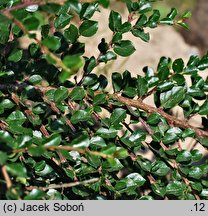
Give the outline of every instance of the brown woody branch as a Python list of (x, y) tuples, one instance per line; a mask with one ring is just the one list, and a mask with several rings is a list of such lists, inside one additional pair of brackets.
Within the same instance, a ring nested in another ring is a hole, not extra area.
[(178, 127), (185, 129), (187, 129), (189, 128), (194, 130), (197, 136), (206, 137), (208, 137), (208, 131), (205, 131), (201, 129), (195, 127), (189, 124), (189, 123), (186, 119), (182, 120), (178, 119), (178, 118), (167, 113), (163, 110), (159, 108), (156, 108), (150, 105), (145, 104), (141, 99), (135, 100), (123, 97), (124, 96), (120, 96), (117, 94), (113, 94), (110, 96), (114, 99), (115, 99), (125, 105), (134, 107), (140, 109), (141, 109), (150, 114), (155, 112), (160, 114), (163, 117), (169, 122), (175, 126)]
[(67, 188), (81, 185), (85, 185), (94, 183), (99, 181), (101, 179), (97, 178), (93, 178), (93, 179), (86, 180), (84, 181), (80, 181), (68, 183), (60, 184), (50, 184), (49, 186), (45, 187), (41, 187), (31, 186), (25, 188), (30, 191), (30, 190), (37, 189), (45, 191), (50, 189), (54, 189)]
[(21, 4), (15, 5), (12, 7), (6, 9), (0, 10), (0, 13), (5, 14), (6, 14), (13, 11), (25, 8), (29, 6), (36, 5), (45, 5), (49, 3), (53, 3), (57, 4), (62, 5), (67, 1), (65, 0), (58, 0), (60, 1), (53, 0), (50, 0), (46, 1), (23, 1)]

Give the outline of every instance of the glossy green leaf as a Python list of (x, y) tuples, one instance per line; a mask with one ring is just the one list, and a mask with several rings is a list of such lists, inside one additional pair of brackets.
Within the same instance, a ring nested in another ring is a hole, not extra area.
[(79, 32), (82, 36), (86, 37), (90, 37), (94, 35), (94, 33), (95, 35), (98, 29), (98, 23), (97, 21), (87, 20), (85, 21), (81, 24), (79, 28)]
[(134, 29), (133, 28), (132, 33), (135, 37), (138, 37), (142, 39), (143, 41), (148, 42), (150, 40), (150, 36), (149, 33), (145, 33), (143, 29)]
[(185, 89), (182, 87), (173, 87), (172, 89), (166, 92), (161, 93), (160, 98), (161, 104), (165, 109), (172, 108), (183, 100), (185, 95)]
[(129, 56), (130, 55), (134, 53), (136, 49), (135, 48), (131, 41), (127, 40), (121, 40), (119, 44), (115, 44), (114, 48), (114, 52), (119, 55), (123, 57)]
[(112, 113), (112, 114), (110, 118), (111, 125), (116, 125), (122, 122), (126, 117), (126, 110), (125, 110), (121, 108), (119, 108), (115, 109)]
[(17, 49), (18, 50), (13, 50), (11, 54), (9, 55), (8, 60), (14, 62), (19, 62), (22, 58), (23, 54), (23, 50)]
[(60, 29), (61, 29), (68, 25), (69, 24), (72, 17), (71, 15), (65, 14), (59, 14), (61, 15), (57, 17), (54, 23), (55, 28)]
[(12, 164), (8, 164), (7, 163), (6, 168), (8, 172), (9, 173), (13, 176), (20, 177), (27, 177), (27, 171), (26, 169), (22, 164), (18, 163), (10, 163)]
[(121, 27), (122, 21), (121, 16), (118, 12), (112, 11), (111, 12), (109, 18), (109, 28), (114, 32), (119, 31), (117, 30)]
[(40, 24), (39, 20), (35, 17), (32, 17), (25, 19), (23, 23), (27, 29), (29, 31), (33, 30), (37, 30)]
[(115, 186), (115, 189), (121, 192), (128, 190), (132, 189), (130, 188), (136, 189), (137, 187), (141, 187), (145, 182), (146, 180), (138, 173), (132, 173), (130, 174), (126, 177), (123, 179), (118, 181)]
[(98, 4), (96, 4), (84, 3), (80, 12), (80, 18), (83, 19), (90, 19), (93, 15), (96, 10), (97, 10)]
[(169, 195), (181, 196), (184, 192), (185, 188), (186, 190), (186, 185), (183, 183), (178, 181), (174, 181), (172, 182), (171, 182), (167, 185), (166, 190), (166, 194)]
[(44, 140), (43, 145), (44, 146), (48, 146), (46, 147), (52, 146), (56, 146), (60, 145), (60, 144), (62, 140), (61, 136), (58, 134), (54, 134)]
[(176, 161), (179, 162), (189, 162), (191, 160), (192, 156), (190, 152), (185, 150), (181, 150), (183, 151), (180, 151), (176, 158)]
[(43, 40), (42, 43), (44, 45), (48, 48), (54, 51), (58, 50), (60, 48), (61, 44), (60, 38), (55, 36), (49, 36)]
[(105, 139), (114, 138), (115, 138), (118, 132), (115, 128), (111, 127), (109, 129), (102, 127), (100, 128), (96, 131), (96, 134), (100, 136)]
[(72, 113), (71, 122), (74, 124), (76, 124), (80, 122), (87, 121), (91, 119), (91, 112), (84, 110), (78, 110), (74, 111), (73, 115)]
[(172, 65), (174, 72), (178, 73), (182, 72), (184, 67), (184, 63), (182, 59), (180, 58), (181, 59), (176, 59), (173, 63), (173, 67)]
[(68, 41), (72, 43), (76, 42), (77, 38), (78, 40), (79, 34), (77, 27), (75, 25), (71, 24), (68, 28), (64, 30), (64, 36)]
[(170, 170), (170, 169), (163, 161), (159, 161), (160, 160), (156, 161), (156, 162), (152, 164), (152, 167), (151, 172), (156, 175), (160, 176), (164, 176), (167, 175)]
[(78, 99), (78, 101), (83, 99), (85, 96), (85, 92), (83, 88), (79, 87), (75, 87), (72, 91), (70, 95), (70, 97), (72, 101), (77, 101)]

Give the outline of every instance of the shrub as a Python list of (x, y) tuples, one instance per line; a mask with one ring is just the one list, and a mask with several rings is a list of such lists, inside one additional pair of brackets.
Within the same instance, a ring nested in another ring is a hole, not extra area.
[[(65, 0), (55, 1), (51, 0), (37, 1), (3, 0), (0, 4), (0, 133), (1, 199), (162, 199), (206, 199), (208, 192), (208, 183), (207, 179), (208, 165), (205, 159), (208, 143), (208, 102), (207, 98), (208, 86), (208, 79), (204, 80), (199, 73), (208, 68), (208, 55), (201, 57), (191, 56), (187, 64), (181, 59), (172, 60), (165, 57), (160, 58), (156, 72), (150, 67), (143, 67), (144, 76), (132, 77), (128, 70), (121, 73), (111, 71), (113, 94), (105, 90), (109, 80), (102, 74), (97, 76), (96, 71), (97, 66), (117, 59), (117, 56), (127, 57), (136, 52), (134, 45), (130, 40), (122, 39), (123, 35), (129, 32), (139, 39), (146, 42), (150, 41), (149, 28), (155, 28), (159, 25), (179, 25), (187, 28), (186, 19), (190, 17), (190, 11), (178, 16), (177, 9), (172, 9), (166, 17), (161, 17), (159, 10), (152, 9), (153, 0), (125, 1), (129, 12), (128, 21), (124, 19), (118, 12), (111, 10), (109, 17), (109, 27), (113, 34), (112, 39), (108, 42), (104, 37), (98, 46), (100, 52), (99, 56), (85, 57), (85, 44), (78, 40), (82, 37), (95, 37), (98, 29), (98, 22), (92, 19), (94, 14), (99, 12), (99, 7), (109, 7), (109, 0), (102, 0), (91, 2)], [(23, 35), (33, 40), (25, 50), (20, 47), (19, 39)], [(198, 128), (192, 125), (189, 120), (196, 115), (202, 120), (202, 127)], [(174, 116), (172, 111), (173, 107), (180, 107), (185, 118)], [(190, 142), (190, 137), (196, 143), (190, 148), (182, 148), (183, 142)], [(154, 94), (154, 105), (145, 104), (144, 99)], [(150, 152), (154, 155), (152, 159), (148, 159), (143, 155), (144, 150)], [(197, 143), (204, 148), (204, 152), (195, 147)], [(191, 85), (186, 82), (187, 77), (191, 77)], [(79, 70), (81, 74), (80, 80), (76, 75)], [(73, 21), (74, 17), (79, 20), (78, 24)], [(40, 32), (41, 38), (37, 37)]]

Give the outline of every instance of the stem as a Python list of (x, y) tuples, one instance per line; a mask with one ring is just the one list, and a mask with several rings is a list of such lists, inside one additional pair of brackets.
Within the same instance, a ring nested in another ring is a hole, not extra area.
[(82, 181), (69, 183), (60, 184), (56, 185), (58, 184), (50, 184), (49, 186), (45, 187), (41, 187), (31, 186), (25, 188), (28, 190), (30, 190), (37, 189), (45, 191), (50, 189), (54, 189), (67, 188), (76, 186), (81, 185), (91, 184), (92, 183), (97, 182), (101, 179), (97, 178), (95, 178), (91, 179)]
[(130, 106), (141, 109), (150, 114), (155, 112), (158, 113), (165, 118), (168, 122), (172, 122), (173, 125), (184, 129), (190, 128), (194, 130), (197, 135), (197, 136), (208, 137), (208, 131), (205, 131), (195, 127), (189, 124), (187, 120), (181, 120), (174, 116), (169, 115), (169, 114), (162, 110), (163, 109), (153, 107), (144, 103), (141, 99), (135, 100), (123, 97), (124, 96), (120, 96), (117, 94), (112, 94), (111, 97), (116, 100), (124, 104), (125, 105)]

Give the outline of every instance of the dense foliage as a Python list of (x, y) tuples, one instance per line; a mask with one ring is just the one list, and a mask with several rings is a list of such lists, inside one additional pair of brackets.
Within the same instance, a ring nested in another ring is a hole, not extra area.
[[(208, 79), (203, 79), (200, 73), (208, 68), (208, 54), (203, 57), (191, 56), (187, 64), (181, 59), (172, 60), (165, 57), (160, 58), (156, 72), (148, 66), (143, 68), (144, 76), (132, 77), (130, 71), (118, 72), (111, 71), (112, 77), (112, 86), (114, 93), (110, 94), (106, 89), (109, 80), (102, 74), (97, 76), (96, 71), (97, 66), (117, 59), (117, 56), (127, 57), (136, 52), (134, 45), (130, 40), (123, 39), (124, 34), (131, 33), (136, 37), (146, 42), (150, 41), (149, 28), (155, 28), (159, 25), (178, 25), (188, 28), (185, 20), (192, 15), (187, 11), (180, 16), (175, 8), (165, 17), (161, 17), (160, 11), (152, 8), (153, 0), (126, 1), (129, 14), (127, 21), (117, 12), (112, 10), (107, 21), (113, 36), (109, 42), (104, 39), (97, 45), (100, 53), (98, 57), (93, 56), (89, 58), (85, 56), (85, 44), (78, 41), (82, 37), (95, 37), (98, 29), (98, 22), (93, 19), (94, 13), (99, 13), (99, 7), (109, 7), (109, 0), (90, 1), (86, 2), (73, 0), (46, 1), (0, 0), (0, 164), (1, 168), (0, 193), (1, 199), (156, 199), (208, 199), (208, 166), (206, 158), (208, 143), (208, 102), (207, 98), (208, 86)], [(20, 47), (19, 40), (23, 35), (33, 40), (25, 50)], [(198, 116), (202, 121), (201, 129), (194, 126), (188, 121), (194, 116)], [(175, 107), (180, 107), (184, 117), (177, 118), (171, 110)], [(182, 148), (183, 142), (190, 142), (191, 138), (196, 143), (189, 148)], [(145, 99), (154, 94), (154, 104), (150, 105), (145, 103)], [(152, 159), (145, 158), (144, 151), (153, 153)], [(80, 79), (76, 75), (79, 70), (82, 75)], [(187, 82), (187, 78), (191, 78), (191, 84)]]

